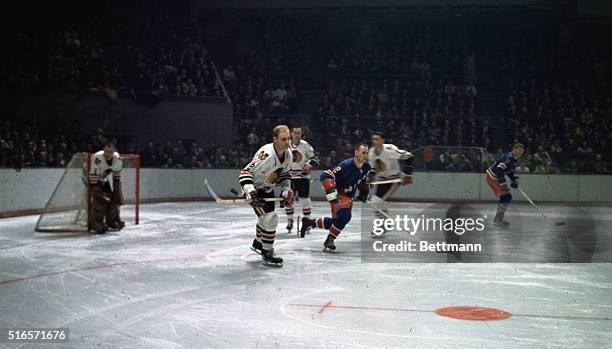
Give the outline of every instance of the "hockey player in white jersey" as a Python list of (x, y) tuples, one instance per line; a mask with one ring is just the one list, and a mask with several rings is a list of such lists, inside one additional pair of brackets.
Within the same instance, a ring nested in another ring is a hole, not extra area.
[[(318, 166), (318, 160), (315, 156), (313, 147), (306, 141), (302, 139), (302, 131), (301, 127), (294, 127), (291, 131), (291, 141), (289, 147), (292, 154), (293, 160), (291, 164), (291, 175), (292, 187), (296, 196), (301, 204), (303, 216), (308, 218), (312, 211), (312, 207), (311, 200), (309, 196), (310, 192), (310, 170), (314, 167)], [(287, 218), (287, 224), (286, 228), (288, 233), (292, 232), (294, 220), (294, 205), (285, 205), (285, 211)]]
[[(392, 144), (384, 144), (384, 134), (381, 132), (372, 132), (371, 138), (372, 146), (368, 155), (368, 160), (374, 171), (369, 181), (376, 183), (377, 182), (388, 181), (390, 183), (376, 184), (372, 191), (374, 193), (370, 198), (371, 204), (376, 208), (375, 213), (378, 218), (383, 218), (388, 211), (386, 206), (386, 202), (399, 186), (412, 183), (412, 155), (410, 152), (403, 150)], [(372, 233), (373, 237), (376, 234)]]
[(89, 231), (99, 234), (105, 233), (108, 228), (119, 230), (123, 228), (125, 224), (120, 218), (120, 206), (123, 205), (123, 196), (121, 186), (121, 179), (122, 161), (119, 154), (115, 151), (115, 147), (113, 143), (109, 143), (104, 146), (104, 149), (99, 151), (92, 155), (87, 177), (91, 195), (89, 199), (90, 200), (88, 220), (88, 227)]
[(253, 208), (258, 218), (256, 229), (256, 236), (251, 247), (257, 252), (261, 254), (265, 265), (282, 266), (282, 258), (275, 256), (273, 248), (278, 221), (278, 217), (275, 211), (275, 202), (261, 200), (265, 198), (271, 198), (275, 196), (274, 189), (277, 185), (281, 187), (281, 195), (283, 205), (291, 205), (293, 201), (293, 192), (291, 188), (290, 174), (292, 155), (289, 149), (290, 136), (288, 127), (284, 125), (278, 125), (273, 130), (273, 142), (265, 145), (258, 150), (249, 164), (240, 172), (239, 181), (246, 198)]

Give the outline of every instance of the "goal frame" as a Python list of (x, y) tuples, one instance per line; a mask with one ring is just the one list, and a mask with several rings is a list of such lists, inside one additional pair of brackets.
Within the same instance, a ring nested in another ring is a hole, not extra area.
[[(90, 173), (92, 153), (86, 152), (74, 153), (70, 162), (64, 171), (60, 179), (55, 186), (53, 191), (42, 210), (36, 223), (35, 232), (58, 233), (85, 232), (89, 230), (90, 222), (91, 186), (87, 179), (87, 174)], [(70, 170), (70, 165), (75, 157), (81, 157), (85, 159), (82, 165), (83, 173), (83, 184), (86, 188), (80, 202), (74, 202), (76, 204), (57, 207), (51, 207), (53, 199), (58, 193), (62, 183)], [(84, 226), (76, 223), (72, 224), (61, 225), (56, 227), (39, 227), (44, 214), (66, 212), (73, 210), (78, 210), (76, 217), (77, 219), (82, 209), (84, 209), (87, 218)], [(123, 162), (130, 161), (134, 161), (134, 198), (125, 200), (125, 204), (134, 204), (134, 216), (132, 222), (134, 224), (139, 224), (140, 198), (140, 154), (129, 154), (120, 154), (120, 157)]]

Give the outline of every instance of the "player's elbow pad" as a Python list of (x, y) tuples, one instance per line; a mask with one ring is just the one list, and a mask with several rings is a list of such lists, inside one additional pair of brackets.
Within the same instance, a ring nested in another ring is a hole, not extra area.
[(330, 179), (325, 179), (322, 181), (322, 185), (326, 192), (326, 193), (328, 192), (335, 191), (336, 189), (336, 184), (334, 180)]

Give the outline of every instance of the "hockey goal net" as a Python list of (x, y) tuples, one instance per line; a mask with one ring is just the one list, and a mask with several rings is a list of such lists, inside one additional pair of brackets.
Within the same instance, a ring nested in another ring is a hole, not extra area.
[[(91, 162), (92, 153), (76, 153), (67, 166), (38, 220), (35, 230), (39, 232), (80, 232), (88, 230), (88, 221), (89, 205), (91, 201), (91, 193), (87, 181), (87, 175)], [(140, 174), (140, 160), (139, 155), (133, 154), (121, 155), (123, 165), (121, 176), (122, 191), (124, 198), (124, 204), (121, 208), (121, 219), (128, 224), (139, 224), (139, 196)]]

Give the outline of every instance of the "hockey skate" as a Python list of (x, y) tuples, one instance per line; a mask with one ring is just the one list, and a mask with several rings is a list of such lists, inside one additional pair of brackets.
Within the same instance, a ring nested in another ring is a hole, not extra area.
[(287, 229), (287, 233), (290, 234), (292, 231), (293, 227), (293, 223), (294, 223), (293, 219), (288, 219), (286, 229)]
[(109, 230), (118, 231), (124, 228), (125, 226), (125, 222), (123, 221), (118, 221), (110, 223), (108, 225)]
[(302, 225), (300, 231), (300, 237), (303, 238), (304, 238), (307, 232), (312, 228), (316, 227), (316, 224), (314, 219), (311, 219), (307, 217), (303, 217), (302, 220)]
[(261, 242), (257, 241), (257, 239), (254, 239), (251, 248), (251, 250), (258, 254), (261, 254), (263, 249), (263, 246)]
[(504, 213), (502, 212), (497, 212), (494, 219), (494, 225), (497, 226), (509, 226), (510, 224), (509, 222), (504, 219)]
[(269, 249), (271, 250), (262, 250), (261, 257), (262, 255), (263, 265), (267, 266), (276, 267), (282, 267), (283, 263), (283, 259), (274, 255), (274, 249)]
[(89, 229), (89, 233), (92, 234), (105, 234), (108, 230), (108, 225), (104, 223), (93, 223)]
[(328, 235), (327, 239), (325, 240), (324, 245), (323, 252), (331, 252), (335, 251), (336, 247), (334, 242), (335, 238), (332, 235)]

